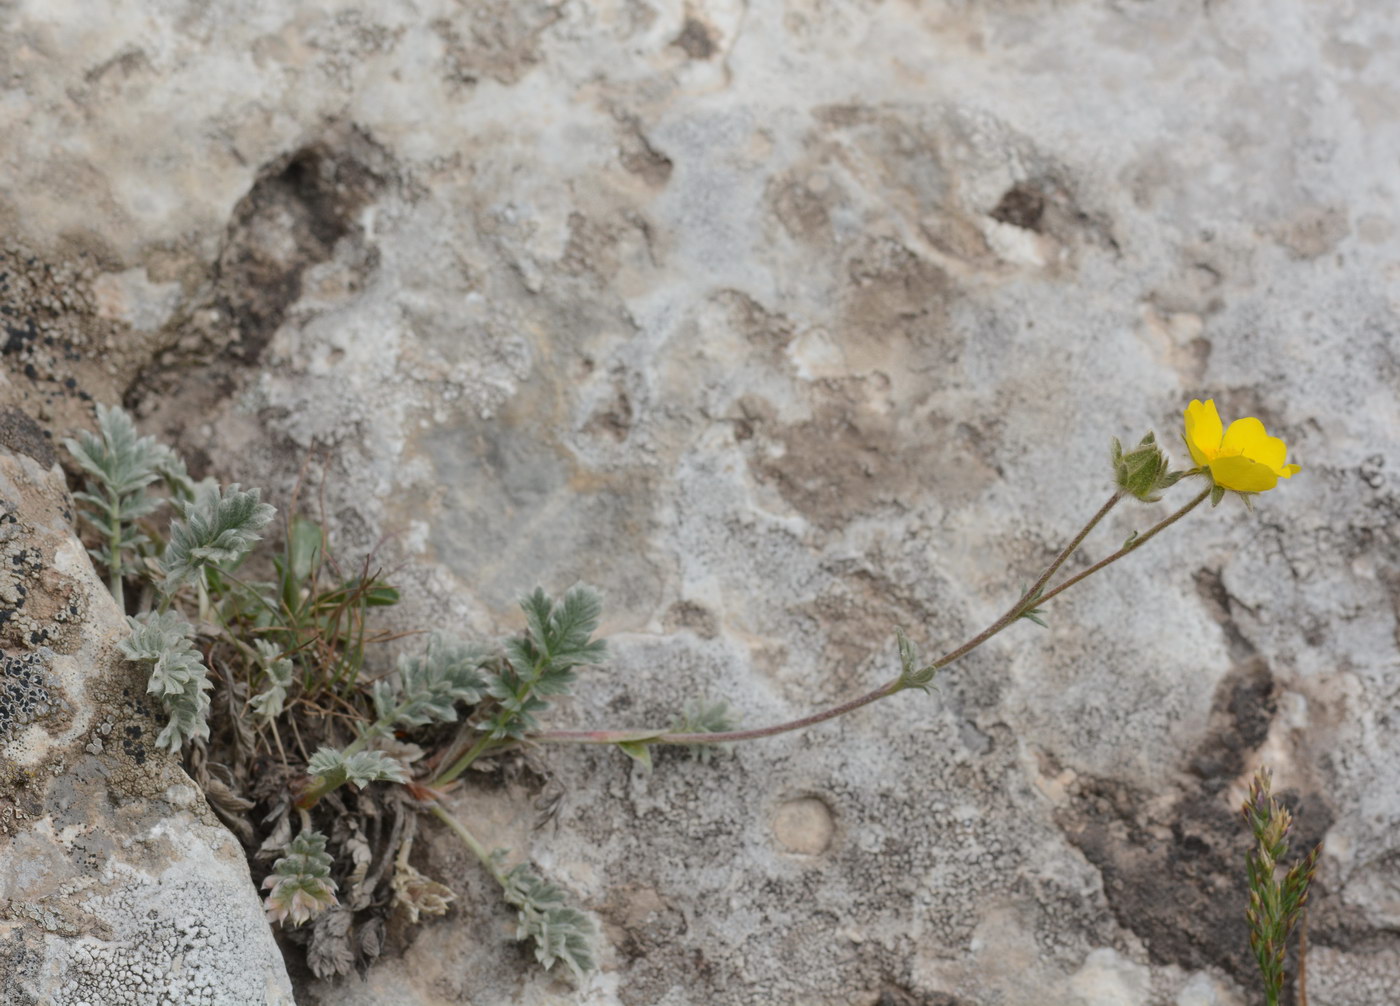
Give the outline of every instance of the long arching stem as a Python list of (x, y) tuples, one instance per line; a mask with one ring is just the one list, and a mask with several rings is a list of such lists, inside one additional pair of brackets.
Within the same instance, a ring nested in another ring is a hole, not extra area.
[[(841, 704), (801, 718), (761, 728), (723, 732), (673, 733), (662, 730), (652, 733), (642, 730), (544, 731), (528, 735), (528, 740), (541, 743), (611, 744), (633, 742), (675, 745), (715, 744), (759, 739), (805, 728), (845, 714), (902, 690), (906, 686), (900, 677), (865, 694)], [(1123, 497), (1123, 492), (1115, 493), (1086, 524), (1032, 585), (1007, 612), (981, 632), (933, 662), (933, 668), (941, 668), (957, 660), (1006, 628), (1032, 608), (1135, 550), (1196, 507), (1210, 495), (1209, 487), (1186, 505), (1105, 559), (1070, 577), (1049, 591), (1044, 591), (1045, 585), (1081, 545), (1089, 533)]]

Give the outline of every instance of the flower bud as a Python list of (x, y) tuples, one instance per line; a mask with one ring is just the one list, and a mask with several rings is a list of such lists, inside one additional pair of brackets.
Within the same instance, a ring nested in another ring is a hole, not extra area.
[(1170, 471), (1170, 462), (1156, 444), (1154, 434), (1150, 432), (1140, 441), (1138, 446), (1125, 453), (1118, 439), (1114, 438), (1112, 444), (1112, 456), (1116, 483), (1120, 489), (1144, 502), (1155, 502), (1161, 498), (1156, 493), (1173, 485), (1181, 478), (1183, 473)]

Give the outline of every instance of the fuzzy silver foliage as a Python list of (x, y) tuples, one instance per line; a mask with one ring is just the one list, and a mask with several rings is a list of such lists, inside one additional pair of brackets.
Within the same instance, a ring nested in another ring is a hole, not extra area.
[[(726, 701), (693, 700), (688, 702), (681, 713), (668, 728), (667, 732), (684, 734), (699, 733), (724, 733), (737, 729), (738, 723), (737, 718), (731, 712)], [(718, 753), (725, 750), (726, 746), (717, 744), (696, 744), (685, 746), (684, 751), (707, 765)]]
[(156, 468), (161, 479), (177, 501), (186, 501), (193, 500), (198, 488), (215, 485), (214, 480), (208, 477), (197, 484), (190, 477), (184, 459), (168, 448), (162, 448), (164, 455), (156, 460)]
[[(105, 488), (121, 495), (136, 493), (161, 478), (162, 469), (178, 461), (173, 452), (151, 436), (140, 437), (131, 418), (122, 408), (97, 404), (96, 409), (98, 420), (98, 434), (82, 430), (76, 439), (65, 439), (64, 444), (82, 468)], [(157, 504), (153, 499), (146, 513)]]
[(496, 713), (478, 726), (494, 739), (519, 738), (537, 726), (535, 715), (549, 705), (538, 696), (566, 693), (575, 678), (574, 667), (600, 663), (606, 655), (606, 642), (590, 638), (599, 626), (602, 604), (598, 592), (582, 584), (569, 590), (561, 601), (554, 602), (539, 588), (520, 602), (528, 620), (526, 632), (506, 643), (506, 660), (488, 680), (486, 692), (499, 703)]
[(480, 670), (493, 659), (491, 651), (485, 647), (461, 642), (442, 636), (434, 636), (424, 655), (400, 657), (395, 674), (374, 684), (372, 694), (378, 720), (375, 729), (385, 733), (394, 726), (419, 726), (434, 722), (455, 722), (459, 716), (456, 707), (458, 700), (473, 705), (481, 700), (487, 686)]
[(76, 438), (64, 439), (64, 445), (87, 475), (85, 490), (73, 494), (84, 506), (82, 517), (100, 533), (100, 545), (88, 552), (108, 570), (120, 575), (130, 571), (126, 555), (151, 542), (135, 522), (154, 511), (163, 501), (146, 493), (147, 488), (159, 480), (181, 477), (185, 465), (172, 450), (150, 436), (140, 437), (131, 418), (121, 407), (109, 407), (97, 404), (98, 432), (81, 431)]
[(260, 489), (242, 490), (237, 483), (221, 488), (197, 487), (192, 500), (180, 504), (184, 519), (173, 523), (162, 563), (165, 578), (163, 590), (169, 595), (185, 582), (198, 576), (206, 564), (226, 565), (237, 563), (262, 536), (258, 533), (273, 519), (275, 508), (260, 501)]
[(193, 644), (194, 628), (184, 617), (174, 612), (149, 612), (127, 619), (133, 633), (119, 644), (119, 649), (128, 660), (149, 665), (150, 675), (146, 691), (159, 697), (170, 720), (157, 738), (158, 745), (176, 753), (187, 740), (209, 737), (207, 718), (210, 702), (206, 693), (210, 685), (202, 657)]
[(349, 754), (329, 747), (321, 747), (310, 758), (307, 767), (308, 774), (320, 777), (336, 786), (348, 783), (360, 788), (377, 781), (405, 783), (410, 777), (401, 763), (382, 751), (360, 751)]
[(595, 939), (597, 930), (591, 919), (581, 911), (568, 905), (563, 891), (537, 874), (525, 864), (519, 864), (504, 875), (504, 899), (518, 910), (516, 940), (534, 939), (536, 960), (547, 970), (561, 960), (578, 979), (596, 967)]
[(249, 704), (264, 722), (268, 722), (280, 715), (284, 707), (288, 691), (292, 684), (293, 666), (291, 660), (281, 654), (279, 647), (267, 640), (260, 639), (253, 641), (267, 680), (263, 691), (249, 699)]
[(262, 886), (270, 891), (264, 902), (269, 920), (296, 927), (338, 903), (336, 895), (337, 883), (329, 876), (333, 858), (326, 850), (327, 836), (315, 830), (303, 830), (289, 844), (286, 854), (277, 860)]

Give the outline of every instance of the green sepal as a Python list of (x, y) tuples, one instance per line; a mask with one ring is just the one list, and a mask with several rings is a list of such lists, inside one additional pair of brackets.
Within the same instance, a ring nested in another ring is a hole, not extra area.
[(1148, 432), (1136, 447), (1126, 453), (1117, 437), (1112, 439), (1111, 454), (1116, 483), (1120, 490), (1144, 502), (1155, 502), (1160, 500), (1159, 491), (1171, 487), (1184, 475), (1170, 470), (1170, 461), (1156, 444), (1154, 433)]
[(1212, 507), (1218, 506), (1226, 491), (1224, 487), (1219, 485), (1214, 485), (1211, 490), (1210, 498)]

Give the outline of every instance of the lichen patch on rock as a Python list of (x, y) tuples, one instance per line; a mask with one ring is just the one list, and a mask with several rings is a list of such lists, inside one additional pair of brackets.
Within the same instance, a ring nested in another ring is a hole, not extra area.
[(129, 628), (97, 579), (71, 526), (70, 500), (57, 466), (44, 470), (32, 456), (0, 446), (0, 584), (6, 617), (0, 623), (0, 1002), (67, 1005), (107, 1003), (291, 1004), (290, 986), (237, 843), (211, 816), (203, 801), (178, 797), (196, 791), (175, 762), (149, 741), (156, 729), (140, 682), (133, 681), (115, 646)]

